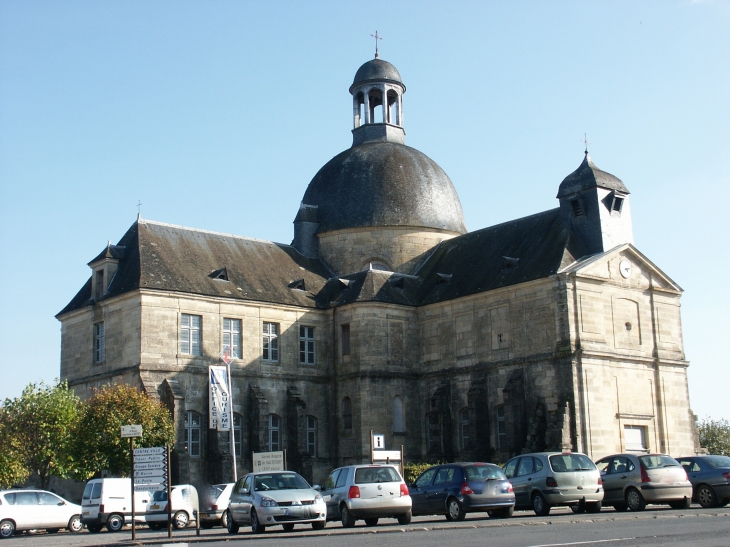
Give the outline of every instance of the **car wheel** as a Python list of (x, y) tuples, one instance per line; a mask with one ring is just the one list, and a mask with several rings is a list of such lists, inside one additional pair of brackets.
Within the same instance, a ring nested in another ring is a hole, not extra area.
[(349, 510), (346, 505), (343, 505), (341, 511), (341, 522), (343, 527), (348, 528), (355, 527), (356, 519), (351, 515)]
[(586, 505), (582, 503), (578, 503), (580, 504), (576, 504), (570, 505), (570, 508), (573, 513), (578, 514), (584, 513), (586, 510)]
[(533, 510), (537, 516), (547, 516), (550, 512), (550, 507), (544, 497), (540, 492), (536, 492), (533, 497)]
[(91, 533), (100, 533), (103, 527), (101, 524), (89, 524), (88, 523), (87, 528)]
[(412, 519), (412, 511), (409, 510), (408, 512), (400, 515), (398, 515), (397, 519), (399, 523), (399, 524), (404, 525), (410, 524)]
[(446, 519), (450, 521), (463, 521), (466, 515), (462, 505), (457, 499), (452, 497), (447, 500), (447, 508)]
[(627, 506), (630, 511), (643, 511), (646, 507), (646, 502), (641, 494), (634, 488), (630, 488), (626, 493), (625, 497)]
[(616, 512), (625, 512), (628, 510), (628, 506), (624, 503), (617, 503), (613, 506)]
[(113, 514), (108, 517), (106, 524), (106, 527), (109, 532), (119, 532), (123, 528), (124, 524), (124, 519), (122, 515), (117, 514)]
[(680, 510), (685, 509), (685, 510), (690, 508), (691, 506), (691, 500), (688, 498), (684, 498), (684, 499), (676, 501), (670, 502), (669, 504), (671, 508)]
[(68, 531), (72, 533), (80, 533), (83, 529), (83, 525), (80, 518), (80, 515), (73, 515), (69, 521), (67, 527)]
[(53, 534), (58, 533), (60, 529), (58, 528), (49, 528), (45, 531), (49, 534)]
[(595, 502), (593, 503), (589, 503), (585, 504), (587, 514), (588, 513), (598, 513), (601, 511), (602, 507), (602, 502)]
[(239, 530), (239, 526), (234, 520), (230, 512), (231, 511), (226, 511), (225, 516), (226, 514), (226, 527), (229, 534), (237, 534)]
[(515, 507), (511, 506), (499, 510), (493, 511), (495, 517), (498, 518), (511, 518), (514, 512), (514, 508)]
[(177, 511), (173, 516), (173, 525), (175, 529), (183, 529), (188, 526), (189, 520), (188, 514), (184, 511)]
[(259, 534), (265, 532), (265, 526), (260, 523), (258, 516), (255, 510), (252, 510), (251, 517), (251, 525), (252, 533)]
[(6, 539), (12, 537), (15, 532), (15, 525), (13, 521), (9, 520), (2, 520), (0, 523), (0, 538)]
[(372, 518), (366, 518), (364, 519), (367, 526), (375, 526), (378, 524), (379, 518), (375, 517), (370, 517)]
[(226, 510), (221, 517), (220, 525), (224, 528), (227, 528), (227, 524), (229, 516), (228, 510), (227, 512)]
[(730, 499), (726, 499), (718, 503), (719, 508), (720, 507), (724, 507), (728, 505), (730, 503)]
[(294, 524), (292, 523), (284, 523), (286, 524), (282, 524), (282, 527), (285, 532), (290, 532), (294, 530)]
[(326, 521), (317, 521), (311, 523), (313, 529), (316, 530), (323, 530), (326, 526)]
[(703, 508), (711, 508), (717, 506), (717, 499), (713, 489), (707, 485), (703, 484), (698, 487), (697, 492), (697, 500)]

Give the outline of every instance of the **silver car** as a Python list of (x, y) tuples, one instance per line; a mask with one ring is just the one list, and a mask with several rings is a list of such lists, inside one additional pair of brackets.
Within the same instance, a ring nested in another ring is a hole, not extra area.
[(74, 533), (79, 532), (84, 528), (80, 518), (82, 510), (81, 506), (69, 502), (53, 493), (40, 490), (7, 490), (0, 492), (0, 538), (4, 539), (10, 537), (17, 531), (37, 529), (44, 529), (49, 533), (58, 532), (61, 528), (65, 528)]
[(412, 502), (408, 488), (398, 471), (391, 465), (374, 465), (354, 465), (335, 469), (326, 480), (321, 492), (326, 503), (328, 520), (340, 520), (344, 527), (353, 527), (358, 519), (364, 519), (367, 526), (375, 526), (380, 518), (396, 518), (401, 525), (411, 523), (412, 513)]
[(679, 463), (668, 455), (658, 454), (641, 455), (629, 453), (607, 456), (596, 463), (602, 477), (605, 493), (604, 504), (613, 506), (617, 511), (643, 511), (647, 504), (667, 504), (676, 509), (686, 509), (691, 506), (692, 486), (685, 471)]
[(516, 509), (532, 508), (537, 515), (544, 516), (548, 515), (552, 506), (573, 506), (575, 511), (600, 512), (604, 493), (600, 475), (595, 465), (585, 454), (575, 453), (544, 452), (544, 453), (525, 454), (509, 460), (504, 467), (505, 474), (513, 485)]
[(678, 462), (684, 467), (694, 488), (694, 499), (699, 502), (702, 507), (707, 508), (727, 505), (730, 501), (730, 457), (719, 455), (696, 456), (677, 458)]
[(326, 506), (320, 493), (314, 490), (298, 473), (287, 471), (249, 473), (236, 482), (230, 497), (228, 509), (226, 515), (228, 533), (236, 534), (241, 524), (250, 524), (253, 534), (263, 533), (268, 526), (281, 525), (285, 531), (291, 531), (296, 524), (310, 524), (314, 530), (324, 529), (326, 524)]

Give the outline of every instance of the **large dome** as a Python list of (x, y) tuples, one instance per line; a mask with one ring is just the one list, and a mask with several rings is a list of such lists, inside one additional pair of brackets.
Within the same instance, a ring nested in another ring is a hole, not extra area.
[(382, 226), (407, 226), (429, 228), (459, 233), (466, 233), (460, 201), (451, 181), (444, 171), (432, 160), (414, 148), (391, 142), (372, 142), (350, 148), (336, 156), (320, 169), (308, 186), (303, 199), (303, 205), (317, 206), (318, 233), (350, 228)]

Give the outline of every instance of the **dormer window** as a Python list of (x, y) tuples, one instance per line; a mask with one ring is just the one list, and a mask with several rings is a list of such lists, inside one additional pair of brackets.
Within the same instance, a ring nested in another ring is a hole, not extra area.
[(612, 207), (612, 211), (614, 211), (621, 212), (623, 204), (624, 198), (619, 197), (615, 197), (613, 201)]
[(602, 201), (612, 215), (614, 212), (620, 214), (621, 213), (625, 197), (625, 194), (621, 194), (615, 191), (611, 191)]
[(574, 216), (577, 217), (585, 215), (584, 210), (581, 201), (578, 199), (572, 199), (574, 200), (570, 200), (570, 202)]
[(214, 271), (210, 274), (209, 273), (209, 277), (216, 280), (225, 281), (229, 281), (226, 267), (224, 267)]
[(94, 298), (97, 302), (101, 299), (105, 291), (104, 280), (104, 269), (100, 269), (95, 271), (94, 276)]

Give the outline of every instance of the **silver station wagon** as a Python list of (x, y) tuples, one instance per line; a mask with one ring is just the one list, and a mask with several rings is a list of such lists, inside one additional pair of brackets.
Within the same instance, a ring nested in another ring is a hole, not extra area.
[(515, 508), (519, 509), (532, 508), (537, 515), (544, 516), (548, 515), (552, 506), (571, 506), (574, 512), (599, 512), (604, 495), (601, 477), (594, 463), (585, 454), (574, 453), (545, 452), (522, 455), (509, 460), (504, 467), (505, 474), (512, 484), (515, 495)]

